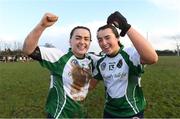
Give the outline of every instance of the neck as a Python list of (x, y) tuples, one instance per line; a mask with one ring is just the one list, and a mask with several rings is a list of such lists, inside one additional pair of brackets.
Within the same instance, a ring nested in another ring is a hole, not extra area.
[(115, 57), (118, 53), (120, 49), (120, 47), (118, 47), (114, 52), (108, 55), (110, 57)]
[(85, 55), (86, 54), (80, 55), (78, 54), (73, 52), (74, 56), (78, 59), (84, 59)]

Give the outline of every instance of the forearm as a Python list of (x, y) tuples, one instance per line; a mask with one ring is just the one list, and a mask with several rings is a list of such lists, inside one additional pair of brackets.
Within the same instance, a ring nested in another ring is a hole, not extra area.
[(41, 25), (39, 23), (28, 35), (25, 39), (23, 46), (23, 52), (28, 55), (32, 53), (35, 49), (37, 46), (39, 39), (41, 35), (45, 29), (46, 28)]
[(140, 54), (141, 62), (141, 63), (146, 64), (152, 64), (157, 62), (158, 58), (157, 54), (155, 50), (149, 42), (148, 40), (147, 40), (139, 33), (133, 28), (132, 27), (128, 30), (127, 34), (130, 39), (138, 52)]

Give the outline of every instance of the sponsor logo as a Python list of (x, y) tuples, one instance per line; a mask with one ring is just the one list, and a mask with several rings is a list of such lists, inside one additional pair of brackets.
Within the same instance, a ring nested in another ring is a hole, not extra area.
[(106, 66), (106, 63), (104, 61), (100, 66), (100, 67), (102, 71), (105, 70)]
[(119, 72), (120, 73), (114, 74), (114, 78), (117, 78), (124, 79), (125, 76), (126, 78), (127, 73), (123, 73)]
[(111, 74), (108, 75), (104, 74), (103, 77), (105, 80), (116, 79), (122, 80), (127, 78), (125, 78), (127, 75), (127, 73), (123, 72), (124, 73), (120, 72), (119, 73)]
[(78, 61), (76, 59), (72, 59), (71, 62), (71, 64), (76, 66), (79, 65)]

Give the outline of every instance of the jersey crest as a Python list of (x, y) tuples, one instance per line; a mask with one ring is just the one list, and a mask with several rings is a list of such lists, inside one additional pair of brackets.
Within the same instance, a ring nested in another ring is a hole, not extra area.
[(102, 71), (105, 70), (106, 66), (106, 64), (107, 63), (103, 62), (100, 67)]
[(121, 68), (123, 64), (122, 60), (121, 58), (117, 64), (117, 67), (120, 68)]

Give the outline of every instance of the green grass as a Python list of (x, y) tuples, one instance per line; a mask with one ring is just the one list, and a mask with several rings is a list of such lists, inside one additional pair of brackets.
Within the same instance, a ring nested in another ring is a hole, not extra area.
[[(47, 95), (49, 86), (49, 72), (45, 69), (41, 67), (39, 63), (35, 62), (29, 62), (23, 63), (20, 62), (16, 63), (0, 63), (0, 118), (4, 117), (9, 118), (26, 118), (24, 117), (33, 118), (46, 118), (46, 114), (44, 110)], [(145, 72), (142, 78), (142, 85), (145, 97), (148, 102), (147, 110), (146, 108), (145, 112), (145, 117), (149, 117), (152, 118), (156, 117), (167, 118), (169, 117), (174, 118), (179, 117), (180, 107), (180, 57), (168, 57), (164, 56), (159, 58), (158, 63), (154, 65), (150, 65), (145, 68)], [(96, 88), (96, 89), (90, 92), (87, 99), (85, 104), (88, 109), (89, 117), (102, 117), (104, 100), (104, 89), (103, 84), (101, 81)]]
[(11, 117), (30, 117), (28, 118), (35, 117), (44, 117), (45, 113), (44, 112), (44, 103), (45, 103), (48, 90), (48, 84), (49, 78), (47, 70), (44, 69), (40, 67), (40, 65), (36, 62), (32, 62), (24, 63), (18, 62), (20, 63), (0, 63), (0, 117), (6, 117), (10, 118)]
[(148, 66), (145, 69), (145, 73), (142, 78), (143, 79), (142, 82), (144, 93), (145, 96), (148, 102), (148, 106), (146, 111), (145, 112), (145, 117), (162, 117), (166, 118), (171, 117), (180, 117), (179, 115), (180, 109), (180, 57), (172, 57), (162, 56), (164, 57), (159, 57), (159, 61), (157, 64)]

